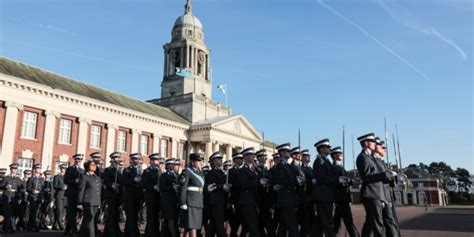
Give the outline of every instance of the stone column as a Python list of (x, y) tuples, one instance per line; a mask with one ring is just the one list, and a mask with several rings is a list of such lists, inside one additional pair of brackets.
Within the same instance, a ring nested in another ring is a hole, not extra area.
[(220, 150), (220, 144), (216, 141), (213, 145), (213, 152), (221, 151)]
[(177, 144), (178, 146), (177, 140), (176, 138), (172, 138), (171, 141), (171, 158), (177, 158), (177, 151), (178, 149)]
[(4, 122), (2, 142), (0, 144), (0, 167), (7, 167), (11, 164), (13, 160), (14, 146), (16, 135), (18, 115), (19, 110), (23, 110), (23, 105), (11, 101), (7, 101), (3, 104), (6, 108), (6, 113)]
[(184, 47), (181, 47), (180, 50), (180, 57), (181, 55), (180, 63), (180, 67), (183, 68), (184, 68), (185, 62), (184, 63), (185, 58)]
[(212, 143), (211, 141), (207, 141), (205, 145), (205, 149), (204, 160), (207, 165), (209, 157), (212, 153)]
[(137, 129), (132, 129), (132, 133), (131, 148), (131, 153), (135, 153), (139, 151), (139, 150), (140, 139), (141, 131)]
[(232, 160), (232, 146), (231, 144), (227, 144), (226, 147), (226, 160)]
[(160, 140), (161, 138), (158, 133), (154, 133), (153, 136), (153, 141), (152, 152), (155, 153), (159, 153), (160, 151)]
[(109, 155), (115, 151), (116, 135), (116, 131), (118, 128), (118, 126), (114, 124), (107, 124), (107, 137), (106, 144), (105, 165), (108, 166), (110, 161), (110, 159)]
[[(60, 113), (49, 110), (45, 111), (46, 118), (44, 132), (44, 137), (42, 146), (42, 150), (41, 161), (42, 167), (52, 169), (53, 165), (52, 163), (53, 157), (54, 139), (56, 132), (56, 119), (60, 117)], [(72, 128), (71, 126), (71, 130), (72, 132)]]
[(88, 154), (85, 154), (86, 152), (87, 143), (88, 129), (89, 125), (93, 122), (91, 120), (83, 117), (79, 118), (79, 131), (77, 147), (77, 153), (83, 154), (87, 157)]

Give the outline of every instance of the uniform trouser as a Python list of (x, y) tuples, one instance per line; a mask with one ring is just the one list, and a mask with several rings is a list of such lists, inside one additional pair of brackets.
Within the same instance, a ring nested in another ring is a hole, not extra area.
[(398, 237), (400, 236), (398, 223), (395, 217), (395, 213), (393, 211), (393, 205), (390, 201), (389, 203), (384, 203), (383, 212), (382, 211), (384, 225), (387, 237)]
[(335, 235), (333, 227), (333, 203), (331, 202), (325, 202), (317, 201), (316, 206), (317, 212), (325, 237), (334, 237)]
[(244, 225), (249, 233), (251, 237), (259, 237), (260, 235), (259, 229), (258, 225), (259, 225), (257, 218), (257, 211), (255, 206), (241, 206), (242, 213), (244, 221)]
[(22, 201), (18, 207), (18, 213), (17, 218), (18, 216), (18, 222), (17, 227), (20, 228), (26, 228), (26, 219), (25, 221), (27, 211), (28, 203), (27, 201), (23, 200)]
[(381, 200), (367, 199), (363, 199), (363, 203), (366, 214), (366, 219), (363, 227), (361, 237), (369, 237), (373, 233), (375, 237), (384, 237), (386, 236), (383, 219), (383, 205)]
[(105, 235), (103, 236), (112, 237), (118, 237), (120, 231), (119, 227), (120, 215), (120, 203), (118, 199), (114, 198), (111, 198), (106, 200), (107, 212), (107, 217), (105, 221), (104, 231)]
[[(242, 215), (241, 209), (236, 205), (234, 205), (234, 208), (229, 216), (229, 224), (231, 228), (230, 237), (237, 237), (238, 230), (241, 225)], [(246, 231), (244, 229), (246, 228), (242, 227), (242, 230), (240, 235), (243, 236)]]
[(96, 206), (84, 205), (83, 210), (83, 218), (79, 233), (79, 237), (95, 237), (95, 229), (94, 218), (98, 210), (98, 206)]
[(18, 204), (16, 199), (12, 199), (10, 200), (6, 200), (4, 201), (2, 206), (3, 210), (3, 216), (5, 217), (3, 223), (3, 229), (6, 230), (11, 230), (14, 228), (15, 220), (18, 209)]
[(50, 203), (51, 203), (49, 199), (44, 199), (40, 206), (40, 219), (39, 221), (40, 227), (44, 229), (47, 228), (46, 225), (46, 220), (48, 216), (50, 221), (52, 224), (53, 218), (52, 212), (53, 212), (51, 205), (50, 207)]
[(311, 207), (308, 203), (304, 202), (299, 204), (297, 208), (297, 220), (300, 225), (300, 235), (303, 237), (313, 236), (312, 233), (311, 221), (311, 217), (310, 213), (311, 211)]
[(133, 200), (128, 200), (124, 201), (124, 206), (126, 218), (126, 224), (125, 222), (126, 228), (126, 234), (127, 232), (129, 237), (139, 237), (140, 235), (139, 229), (138, 226), (138, 218), (139, 210), (141, 206), (141, 202), (139, 200), (135, 200), (131, 199)]
[(38, 217), (40, 202), (39, 198), (33, 198), (35, 199), (31, 199), (29, 207), (28, 229), (32, 229), (37, 230), (38, 228)]
[(296, 207), (292, 206), (290, 207), (281, 207), (280, 210), (280, 224), (279, 224), (277, 236), (280, 237), (286, 237), (288, 233), (288, 237), (297, 237), (299, 236), (298, 225), (296, 215)]
[(73, 198), (69, 198), (67, 199), (68, 201), (66, 217), (66, 228), (65, 232), (68, 233), (73, 233), (73, 234), (77, 233), (77, 227), (76, 218), (78, 213), (77, 208), (77, 200), (74, 196)]
[(259, 209), (258, 215), (258, 219), (260, 235), (262, 237), (274, 237), (276, 236), (275, 231), (276, 227), (272, 221), (271, 213), (271, 209), (270, 206), (264, 206), (269, 204), (262, 204)]
[(145, 231), (146, 237), (156, 237), (160, 236), (160, 207), (159, 198), (155, 199), (146, 200), (146, 224)]
[(353, 222), (352, 214), (351, 210), (351, 206), (349, 202), (348, 202), (341, 201), (336, 203), (336, 206), (334, 214), (334, 231), (337, 235), (340, 229), (341, 223), (341, 219), (343, 220), (350, 237), (358, 237), (360, 236), (358, 231), (356, 227)]
[(206, 229), (206, 236), (208, 237), (212, 237), (216, 235), (218, 236), (216, 237), (227, 237), (224, 226), (225, 218), (225, 204), (223, 203), (212, 203), (212, 204), (208, 206), (210, 211), (210, 223)]
[(54, 217), (53, 227), (56, 227), (62, 229), (64, 228), (63, 222), (65, 214), (65, 206), (64, 199), (62, 198), (55, 198), (55, 202)]

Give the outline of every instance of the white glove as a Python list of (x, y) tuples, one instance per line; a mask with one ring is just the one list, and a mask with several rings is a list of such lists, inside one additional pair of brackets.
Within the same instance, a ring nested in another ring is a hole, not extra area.
[(178, 190), (180, 186), (178, 185), (180, 184), (174, 184), (173, 186), (174, 190)]
[(387, 177), (387, 178), (391, 178), (395, 176), (393, 171), (386, 171), (385, 174)]
[(264, 178), (260, 179), (260, 184), (264, 186), (267, 186), (268, 184), (268, 179)]
[(77, 178), (75, 179), (75, 183), (77, 183), (78, 184), (80, 180), (81, 179)]
[(217, 186), (214, 182), (213, 184), (210, 184), (207, 188), (209, 192), (211, 192), (215, 190), (216, 188), (217, 190)]
[(159, 192), (160, 189), (158, 183), (157, 185), (153, 185), (155, 186), (153, 187), (155, 191)]
[(135, 182), (137, 183), (141, 181), (141, 177), (140, 176), (136, 176), (134, 179)]
[(112, 186), (113, 189), (116, 190), (118, 189), (118, 184), (117, 183), (113, 183)]
[(348, 177), (342, 176), (341, 175), (338, 179), (339, 184), (342, 184), (344, 186), (348, 184), (349, 182)]
[(279, 191), (281, 188), (281, 186), (277, 184), (273, 186), (273, 188), (275, 191)]
[(11, 189), (13, 187), (11, 186), (13, 185), (9, 184), (7, 185), (7, 189)]
[(187, 210), (188, 208), (186, 204), (182, 205), (179, 207), (183, 210)]
[(49, 207), (52, 208), (54, 207), (54, 203), (52, 202), (50, 202)]
[(83, 210), (83, 205), (80, 204), (75, 207), (78, 208), (76, 209)]
[(316, 184), (317, 182), (318, 181), (314, 178), (311, 180), (312, 184)]
[(227, 192), (230, 191), (230, 190), (232, 186), (231, 184), (227, 183), (223, 185), (223, 189)]

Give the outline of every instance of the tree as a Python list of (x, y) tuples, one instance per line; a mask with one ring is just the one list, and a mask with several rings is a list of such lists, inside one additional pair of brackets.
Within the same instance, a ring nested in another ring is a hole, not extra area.
[(444, 189), (447, 190), (449, 185), (452, 185), (452, 180), (451, 178), (455, 177), (455, 173), (453, 171), (451, 167), (444, 162), (433, 162), (429, 165), (428, 169), (429, 173), (435, 177), (439, 179)]
[(471, 187), (472, 183), (470, 179), (470, 175), (469, 171), (463, 168), (457, 168), (455, 172), (454, 172), (457, 179), (457, 184), (459, 193), (460, 192), (469, 193), (469, 188)]

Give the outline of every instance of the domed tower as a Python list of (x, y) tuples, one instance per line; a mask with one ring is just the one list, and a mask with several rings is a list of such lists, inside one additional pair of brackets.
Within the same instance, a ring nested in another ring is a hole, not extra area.
[(178, 113), (192, 122), (208, 119), (219, 116), (230, 115), (230, 109), (212, 101), (212, 88), (210, 68), (210, 50), (206, 45), (204, 41), (204, 33), (202, 24), (198, 18), (192, 14), (192, 9), (191, 0), (187, 0), (185, 6), (185, 11), (183, 15), (178, 17), (175, 22), (171, 33), (172, 37), (171, 42), (164, 45), (164, 69), (161, 93), (161, 98), (149, 102), (158, 104), (171, 109)]

